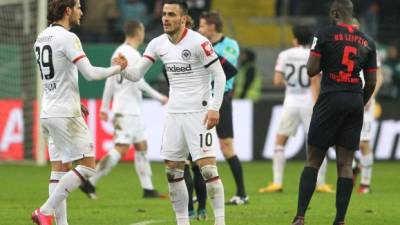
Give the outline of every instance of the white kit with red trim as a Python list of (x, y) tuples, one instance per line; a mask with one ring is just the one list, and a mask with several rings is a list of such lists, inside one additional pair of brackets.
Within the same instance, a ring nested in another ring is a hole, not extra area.
[(312, 98), (310, 88), (311, 83), (309, 78), (307, 74), (307, 70), (306, 66), (308, 58), (310, 53), (310, 49), (299, 46), (300, 47), (295, 47), (282, 51), (279, 55), (275, 67), (275, 71), (283, 73), (286, 81), (286, 88), (285, 95), (284, 106), (289, 107), (310, 107), (312, 104)]
[(82, 49), (80, 39), (73, 33), (58, 25), (54, 25), (47, 28), (39, 34), (34, 45), (34, 49), (38, 65), (41, 72), (43, 88), (43, 97), (40, 118), (61, 117), (78, 117), (81, 115), (80, 104), (80, 99), (78, 81), (78, 70), (75, 63), (86, 56)]
[(167, 34), (163, 34), (151, 41), (145, 51), (144, 56), (154, 62), (158, 57), (164, 63), (170, 86), (169, 100), (167, 109), (169, 113), (183, 113), (198, 112), (206, 110), (211, 106), (211, 76), (207, 68), (219, 60), (209, 40), (197, 32), (186, 29), (182, 35), (181, 39), (177, 44), (173, 44), (169, 39)]

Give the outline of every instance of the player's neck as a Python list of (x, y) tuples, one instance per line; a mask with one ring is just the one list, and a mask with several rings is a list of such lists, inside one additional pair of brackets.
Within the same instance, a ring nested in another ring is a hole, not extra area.
[(337, 20), (337, 24), (343, 24), (352, 25), (353, 22), (352, 19), (339, 19), (341, 20)]
[(69, 21), (65, 19), (63, 19), (61, 20), (56, 21), (52, 24), (57, 24), (62, 26), (63, 27), (67, 30), (70, 30), (71, 28)]
[(218, 42), (219, 41), (220, 41), (223, 36), (223, 34), (221, 33), (216, 33), (210, 37), (211, 44), (212, 42), (213, 44)]
[(126, 38), (125, 41), (125, 43), (134, 48), (137, 49), (139, 46), (140, 45), (139, 40), (138, 40), (135, 38)]
[(168, 35), (169, 39), (172, 43), (176, 44), (183, 39), (183, 37), (186, 35), (187, 29), (188, 28), (182, 27), (179, 31), (174, 34), (170, 35)]

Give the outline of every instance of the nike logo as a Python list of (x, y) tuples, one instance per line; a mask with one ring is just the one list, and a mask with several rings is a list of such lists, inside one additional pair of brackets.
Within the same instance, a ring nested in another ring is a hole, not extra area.
[(167, 54), (169, 53), (163, 53), (165, 54), (160, 54), (160, 57), (162, 57), (166, 55)]

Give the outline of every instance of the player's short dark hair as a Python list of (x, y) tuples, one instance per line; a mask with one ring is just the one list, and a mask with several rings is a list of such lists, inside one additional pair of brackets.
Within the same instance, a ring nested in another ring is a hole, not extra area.
[(298, 44), (302, 45), (306, 45), (310, 44), (312, 36), (312, 33), (310, 27), (302, 25), (298, 25), (293, 27), (293, 34), (296, 39), (297, 39), (298, 43)]
[(164, 6), (166, 4), (175, 4), (179, 5), (182, 11), (183, 15), (188, 15), (188, 5), (185, 0), (164, 0), (163, 5)]
[(223, 23), (222, 18), (220, 13), (215, 11), (211, 11), (207, 12), (203, 12), (200, 16), (200, 19), (204, 19), (207, 23), (209, 25), (215, 25), (215, 28), (218, 33), (222, 32), (223, 28)]
[(127, 36), (132, 37), (137, 35), (139, 30), (143, 26), (142, 23), (136, 20), (131, 20), (124, 23), (124, 27), (123, 28), (125, 36)]
[(353, 18), (353, 4), (351, 0), (336, 0), (332, 3), (331, 10), (335, 11), (341, 16), (344, 18), (349, 19)]
[(67, 7), (72, 8), (75, 6), (76, 2), (76, 0), (50, 0), (48, 6), (48, 14), (47, 18), (49, 23), (52, 23), (56, 21), (61, 20), (64, 16), (64, 14)]

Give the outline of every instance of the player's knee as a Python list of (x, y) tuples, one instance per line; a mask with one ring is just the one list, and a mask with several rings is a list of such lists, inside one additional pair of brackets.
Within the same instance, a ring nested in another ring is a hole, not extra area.
[(168, 168), (168, 166), (165, 170), (168, 182), (171, 183), (178, 182), (184, 179), (184, 170), (176, 168)]
[(80, 174), (81, 178), (87, 179), (93, 176), (96, 172), (96, 170), (85, 166), (79, 165), (74, 169), (74, 170)]
[(218, 171), (216, 166), (214, 165), (206, 165), (201, 168), (201, 173), (205, 181), (205, 182), (209, 182), (215, 179), (218, 179), (219, 177)]

